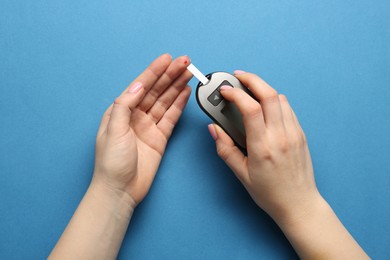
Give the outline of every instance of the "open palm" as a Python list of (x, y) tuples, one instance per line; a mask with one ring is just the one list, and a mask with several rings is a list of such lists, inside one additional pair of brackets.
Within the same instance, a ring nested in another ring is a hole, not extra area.
[(186, 69), (190, 61), (188, 57), (182, 56), (173, 61), (169, 55), (165, 54), (156, 59), (116, 100), (114, 104), (109, 107), (105, 113), (97, 137), (94, 180), (102, 182), (112, 188), (128, 193), (137, 204), (143, 199), (149, 190), (155, 176), (169, 138), (190, 96), (190, 88), (186, 85), (192, 76)]

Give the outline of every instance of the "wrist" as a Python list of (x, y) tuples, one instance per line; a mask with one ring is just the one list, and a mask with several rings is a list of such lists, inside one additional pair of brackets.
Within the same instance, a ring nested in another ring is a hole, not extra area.
[(136, 204), (132, 197), (126, 192), (118, 189), (107, 184), (102, 181), (93, 178), (88, 189), (88, 193), (90, 193), (93, 198), (105, 208), (112, 213), (119, 217), (130, 218), (136, 206)]
[(292, 203), (285, 208), (278, 214), (273, 218), (276, 223), (282, 228), (301, 223), (305, 223), (308, 219), (319, 215), (331, 210), (330, 207), (323, 197), (321, 196), (319, 192), (314, 192), (311, 196), (307, 196), (299, 201), (299, 203)]
[(319, 195), (313, 200), (312, 204), (299, 214), (297, 212), (282, 220), (277, 223), (290, 242), (301, 259), (370, 259), (367, 255), (345, 228), (336, 215), (328, 203)]

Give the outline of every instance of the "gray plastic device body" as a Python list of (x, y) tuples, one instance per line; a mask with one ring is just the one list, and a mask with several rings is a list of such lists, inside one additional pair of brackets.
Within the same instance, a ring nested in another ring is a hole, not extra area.
[(244, 86), (241, 83), (237, 78), (230, 74), (225, 72), (214, 72), (205, 76), (210, 80), (207, 84), (204, 85), (200, 82), (198, 83), (196, 91), (196, 97), (198, 104), (204, 112), (230, 136), (239, 147), (246, 149), (246, 137), (241, 115), (236, 105), (224, 99), (220, 93), (219, 88), (224, 85), (229, 85), (235, 88), (241, 89), (251, 95), (250, 91)]

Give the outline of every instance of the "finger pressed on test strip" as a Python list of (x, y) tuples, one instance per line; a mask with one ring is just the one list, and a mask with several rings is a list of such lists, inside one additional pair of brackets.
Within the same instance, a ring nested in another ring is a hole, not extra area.
[(201, 82), (202, 82), (203, 85), (206, 85), (209, 81), (204, 75), (202, 72), (200, 72), (192, 63), (186, 68)]

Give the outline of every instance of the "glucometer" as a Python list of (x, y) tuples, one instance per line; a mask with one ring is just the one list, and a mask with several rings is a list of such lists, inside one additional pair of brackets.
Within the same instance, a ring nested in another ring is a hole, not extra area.
[(196, 97), (198, 104), (203, 111), (231, 137), (238, 146), (245, 149), (246, 147), (246, 136), (241, 114), (235, 104), (232, 103), (224, 99), (220, 92), (220, 86), (228, 85), (232, 87), (241, 89), (251, 95), (250, 91), (244, 86), (241, 83), (235, 76), (225, 72), (216, 72), (208, 74), (205, 76), (192, 64), (190, 64), (187, 69), (191, 71), (194, 76), (199, 80), (196, 91)]

